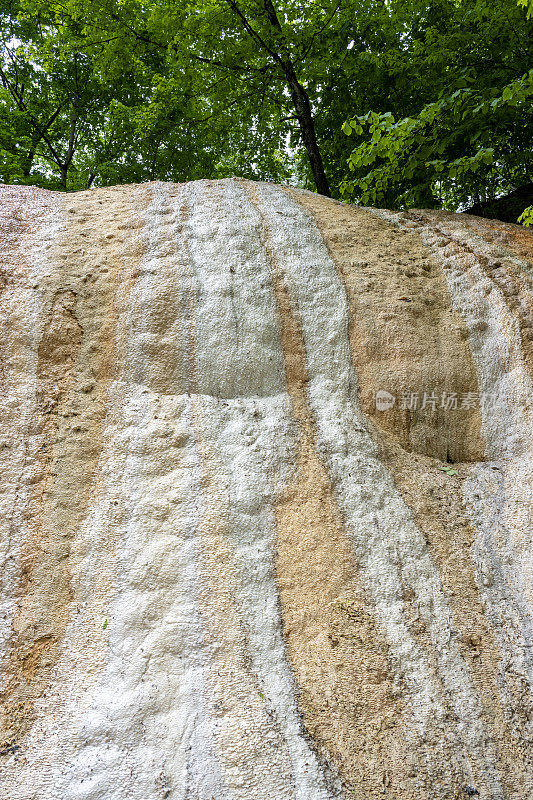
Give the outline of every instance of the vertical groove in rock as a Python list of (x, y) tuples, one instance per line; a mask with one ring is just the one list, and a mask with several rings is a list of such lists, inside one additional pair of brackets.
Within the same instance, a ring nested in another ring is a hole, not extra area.
[(202, 399), (192, 397), (191, 422), (200, 458), (202, 504), (197, 532), (200, 539), (198, 572), (201, 583), (198, 594), (203, 622), (206, 647), (210, 653), (208, 684), (213, 696), (211, 712), (215, 721), (217, 753), (229, 795), (240, 800), (247, 800), (251, 784), (258, 800), (267, 800), (273, 794), (281, 800), (293, 800), (296, 789), (286, 748), (278, 722), (270, 714), (258, 681), (251, 668), (251, 656), (243, 623), (235, 602), (237, 578), (228, 543), (228, 527), (231, 523), (227, 486), (221, 478), (224, 472), (205, 438), (206, 425), (211, 420), (204, 412)]
[[(159, 799), (158, 785), (180, 797), (229, 799), (253, 795), (266, 800), (330, 800), (334, 797), (298, 720), (294, 685), (285, 659), (274, 584), (270, 569), (274, 528), (270, 503), (272, 476), (284, 471), (288, 435), (273, 437), (277, 425), (286, 426), (286, 404), (277, 367), (281, 357), (269, 287), (257, 290), (257, 282), (268, 275), (256, 231), (243, 230), (239, 216), (241, 193), (228, 181), (215, 189), (205, 182), (172, 188), (156, 183), (145, 221), (145, 254), (124, 326), (129, 332), (123, 372), (113, 386), (114, 410), (107, 489), (125, 509), (125, 521), (120, 525), (114, 595), (108, 609), (110, 656), (91, 704), (93, 712), (83, 731), (89, 742), (103, 734), (114, 742), (107, 759), (121, 779), (117, 786), (89, 743), (80, 751), (76, 787), (95, 779), (117, 800), (140, 794), (143, 800)], [(231, 313), (230, 280), (247, 300)], [(258, 321), (269, 337), (262, 347)]]
[[(527, 740), (533, 708), (529, 688), (533, 666), (530, 642), (533, 629), (531, 610), (533, 581), (531, 499), (533, 483), (533, 399), (533, 385), (528, 364), (528, 347), (524, 317), (531, 305), (533, 286), (531, 268), (527, 259), (531, 257), (531, 245), (527, 233), (514, 226), (501, 223), (497, 232), (493, 234), (494, 222), (455, 215), (413, 211), (406, 214), (375, 212), (394, 221), (401, 227), (415, 228), (441, 264), (447, 279), (453, 305), (462, 315), (468, 330), (469, 343), (476, 365), (482, 399), (481, 416), (489, 463), (476, 464), (463, 484), (463, 499), (474, 534), (473, 551), (476, 564), (476, 580), (481, 590), (486, 615), (493, 625), (502, 655), (502, 682), (517, 733)], [(508, 291), (511, 284), (506, 276), (519, 282), (520, 292)]]
[[(533, 305), (533, 276), (523, 232), (515, 226), (502, 224), (497, 234), (492, 234), (493, 224), (488, 221), (446, 214), (437, 217), (430, 212), (413, 212), (399, 223), (413, 225), (441, 261), (448, 280), (453, 303), (465, 319), (482, 390), (486, 400), (480, 407), (490, 463), (477, 465), (463, 484), (463, 498), (474, 533), (474, 551), (477, 569), (477, 582), (481, 587), (487, 615), (494, 627), (502, 654), (502, 684), (512, 716), (514, 730), (522, 741), (527, 740), (533, 713), (533, 699), (528, 689), (533, 671), (533, 657), (530, 644), (533, 631), (531, 607), (533, 600), (533, 526), (531, 516), (531, 499), (533, 488), (533, 383), (531, 377), (531, 342), (528, 333)], [(530, 776), (533, 771), (533, 757), (530, 748), (525, 757)]]
[[(211, 444), (213, 416), (209, 414), (207, 397), (198, 394), (195, 321), (198, 316), (194, 300), (194, 291), (188, 290), (189, 331), (185, 340), (192, 343), (188, 355), (190, 367), (191, 427), (198, 452), (200, 477), (199, 486), (201, 502), (198, 511), (198, 598), (207, 649), (210, 654), (207, 682), (212, 695), (210, 708), (214, 723), (216, 748), (228, 795), (236, 800), (248, 800), (251, 785), (258, 800), (268, 800), (273, 794), (281, 800), (293, 800), (296, 790), (286, 747), (276, 719), (269, 714), (257, 677), (253, 674), (249, 646), (241, 615), (235, 601), (238, 581), (229, 542), (230, 508), (231, 499), (224, 467)], [(191, 253), (185, 238), (184, 269), (187, 273), (186, 282), (192, 290)], [(212, 199), (209, 193), (206, 199), (208, 208)], [(191, 225), (190, 213), (186, 222)]]
[(426, 232), (432, 231), (435, 250), (444, 261), (461, 262), (466, 266), (474, 264), (487, 278), (486, 289), (489, 296), (491, 286), (498, 289), (512, 317), (516, 320), (522, 353), (529, 376), (533, 378), (533, 248), (529, 232), (518, 226), (465, 215), (456, 215), (444, 212), (437, 214), (414, 210), (409, 213), (405, 220)]
[[(453, 614), (453, 623), (459, 634), (458, 643), (462, 654), (469, 667), (475, 687), (483, 705), (483, 720), (498, 749), (499, 772), (512, 797), (521, 798), (527, 791), (529, 758), (524, 741), (510, 720), (522, 713), (516, 698), (512, 699), (506, 689), (502, 653), (491, 624), (484, 612), (484, 601), (477, 584), (473, 547), (475, 535), (463, 505), (460, 486), (469, 472), (459, 464), (460, 480), (451, 478), (438, 469), (439, 464), (427, 456), (405, 452), (403, 438), (393, 427), (394, 437), (378, 424), (373, 428), (383, 461), (389, 469), (420, 530), (424, 531), (432, 555), (439, 568), (444, 590)], [(357, 258), (359, 247), (355, 222), (368, 216), (368, 212), (323, 202), (318, 196), (299, 194), (297, 200), (311, 212), (347, 288), (350, 312), (350, 341), (355, 363), (361, 363), (360, 349), (365, 341), (360, 332), (362, 311), (366, 297)], [(433, 286), (439, 281), (440, 311), (431, 321), (439, 341), (446, 340), (442, 354), (451, 361), (445, 372), (449, 379), (453, 368), (468, 375), (469, 391), (478, 393), (477, 380), (470, 352), (466, 344), (466, 325), (441, 329), (442, 319), (451, 303), (443, 277), (436, 279), (433, 275)], [(409, 359), (416, 360), (419, 350), (428, 356), (421, 376), (426, 386), (435, 386), (437, 381), (433, 374), (438, 367), (438, 353), (432, 351), (433, 337), (428, 336), (428, 324), (415, 317), (410, 334), (411, 340), (419, 336), (420, 346), (409, 349)], [(422, 251), (417, 232), (403, 233), (391, 225), (386, 226), (386, 257), (390, 258), (396, 246), (412, 254)], [(480, 419), (477, 407), (471, 430), (474, 440), (461, 442), (455, 453), (470, 461), (483, 456), (483, 447), (479, 439)], [(388, 313), (380, 320), (375, 304), (369, 302), (373, 326), (383, 325), (391, 330), (379, 338), (395, 343), (400, 332)], [(408, 591), (406, 606), (422, 639), (426, 638), (426, 629), (418, 613), (414, 595)], [(434, 425), (439, 439), (444, 439), (442, 428), (446, 421), (431, 415), (429, 424)], [(371, 272), (370, 247), (366, 246), (366, 273)], [(455, 426), (454, 435), (465, 435), (453, 418), (447, 427)], [(441, 272), (441, 266), (434, 260), (430, 270)], [(358, 372), (360, 394), (365, 375)], [(430, 650), (433, 644), (427, 639), (425, 646)], [(449, 340), (455, 331), (456, 343)], [(421, 252), (425, 259), (430, 259), (430, 254)], [(395, 264), (402, 260), (396, 253)]]
[(100, 425), (106, 413), (106, 390), (113, 376), (114, 351), (116, 347), (114, 297), (120, 285), (129, 280), (121, 268), (121, 233), (113, 228), (113, 211), (118, 228), (124, 221), (122, 210), (123, 189), (108, 192), (106, 200), (86, 192), (75, 196), (42, 226), (61, 225), (59, 237), (47, 247), (44, 256), (36, 255), (41, 243), (28, 238), (25, 257), (28, 263), (26, 279), (39, 292), (42, 311), (37, 330), (40, 338), (37, 347), (35, 405), (28, 434), (34, 453), (28, 454), (24, 468), (25, 482), (31, 487), (21, 515), (19, 596), (5, 668), (2, 695), (3, 738), (6, 745), (20, 742), (34, 720), (33, 705), (49, 686), (58, 659), (73, 597), (69, 561), (72, 542), (86, 514), (91, 494), (93, 477), (101, 449)]
[[(423, 754), (424, 769), (417, 773), (417, 785), (436, 794), (462, 793), (462, 786), (475, 786), (483, 796), (500, 796), (502, 789), (495, 763), (497, 758), (481, 717), (482, 708), (458, 645), (440, 575), (423, 536), (380, 458), (368, 432), (368, 425), (359, 410), (356, 395), (357, 380), (352, 367), (348, 337), (349, 315), (344, 289), (320, 235), (306, 211), (273, 187), (261, 187), (276, 255), (286, 266), (285, 275), (293, 303), (299, 308), (307, 358), (309, 399), (316, 420), (319, 448), (324, 459), (358, 559), (361, 577), (373, 602), (375, 618), (386, 634), (390, 657), (405, 680), (404, 694), (409, 720), (405, 730), (416, 742), (417, 751)], [(427, 633), (423, 637), (413, 628), (405, 603), (412, 593)]]
[[(399, 798), (410, 796), (402, 787), (411, 766), (402, 731), (402, 704), (389, 672), (386, 643), (378, 632), (360, 580), (352, 549), (333, 495), (331, 482), (317, 448), (315, 425), (307, 397), (307, 373), (305, 348), (299, 323), (285, 284), (283, 270), (270, 241), (268, 223), (263, 217), (264, 242), (272, 268), (272, 278), (279, 314), (288, 389), (299, 438), (294, 477), (287, 485), (276, 508), (277, 532), (277, 552), (276, 569), (289, 656), (301, 691), (301, 704), (307, 729), (322, 750), (333, 759), (350, 790), (370, 798), (381, 797), (385, 787), (395, 792)], [(247, 191), (261, 214), (261, 204), (254, 187)]]

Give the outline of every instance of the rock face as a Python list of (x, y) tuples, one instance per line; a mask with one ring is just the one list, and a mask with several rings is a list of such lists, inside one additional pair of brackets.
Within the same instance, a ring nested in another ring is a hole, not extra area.
[(314, 194), (230, 179), (181, 185), (155, 183), (62, 195), (20, 186), (0, 188), (1, 458), (1, 698), (0, 795), (7, 800), (462, 800), (526, 800), (532, 790), (531, 741), (532, 484), (533, 235), (515, 226), (440, 212), (393, 213), (348, 207)]

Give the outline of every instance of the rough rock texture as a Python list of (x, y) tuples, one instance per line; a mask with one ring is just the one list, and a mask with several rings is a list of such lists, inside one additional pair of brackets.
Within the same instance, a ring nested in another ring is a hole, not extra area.
[(525, 800), (532, 795), (532, 498), (533, 235), (515, 226), (440, 212), (395, 213), (348, 207), (309, 193), (230, 179), (181, 185), (155, 183), (63, 195), (20, 187), (0, 187), (1, 457), (0, 796), (6, 800), (443, 800)]

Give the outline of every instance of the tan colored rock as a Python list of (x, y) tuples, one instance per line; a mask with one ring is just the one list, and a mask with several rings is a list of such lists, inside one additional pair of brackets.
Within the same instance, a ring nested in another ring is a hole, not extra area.
[(0, 796), (9, 800), (353, 800), (525, 800), (533, 791), (531, 732), (532, 497), (533, 235), (516, 226), (441, 212), (390, 212), (349, 207), (306, 192), (237, 180), (117, 187), (67, 195), (20, 187), (0, 187), (1, 460), (0, 709)]

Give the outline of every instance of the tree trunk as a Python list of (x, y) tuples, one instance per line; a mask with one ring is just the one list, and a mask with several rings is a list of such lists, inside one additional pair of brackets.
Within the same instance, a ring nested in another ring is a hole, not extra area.
[(35, 153), (33, 148), (28, 151), (28, 152), (24, 160), (23, 171), (23, 175), (25, 178), (29, 177), (33, 164)]
[(482, 201), (478, 197), (477, 202), (470, 207), (465, 209), (463, 213), (476, 215), (491, 219), (497, 219), (505, 222), (516, 223), (519, 215), (523, 212), (525, 208), (533, 204), (533, 182), (530, 182), (514, 189), (506, 195)]
[(315, 128), (309, 98), (305, 90), (298, 81), (294, 74), (294, 81), (288, 77), (291, 95), (295, 108), (304, 146), (308, 156), (317, 192), (330, 198), (331, 194), (328, 181), (326, 176), (320, 151), (316, 138)]
[[(330, 190), (316, 136), (315, 126), (308, 94), (297, 78), (293, 63), (286, 48), (282, 47), (281, 53), (271, 53), (275, 57), (287, 80), (292, 100), (294, 104), (303, 142), (308, 156), (317, 192), (330, 198)], [(278, 34), (282, 34), (282, 27), (272, 0), (263, 0), (264, 8), (270, 23)]]

